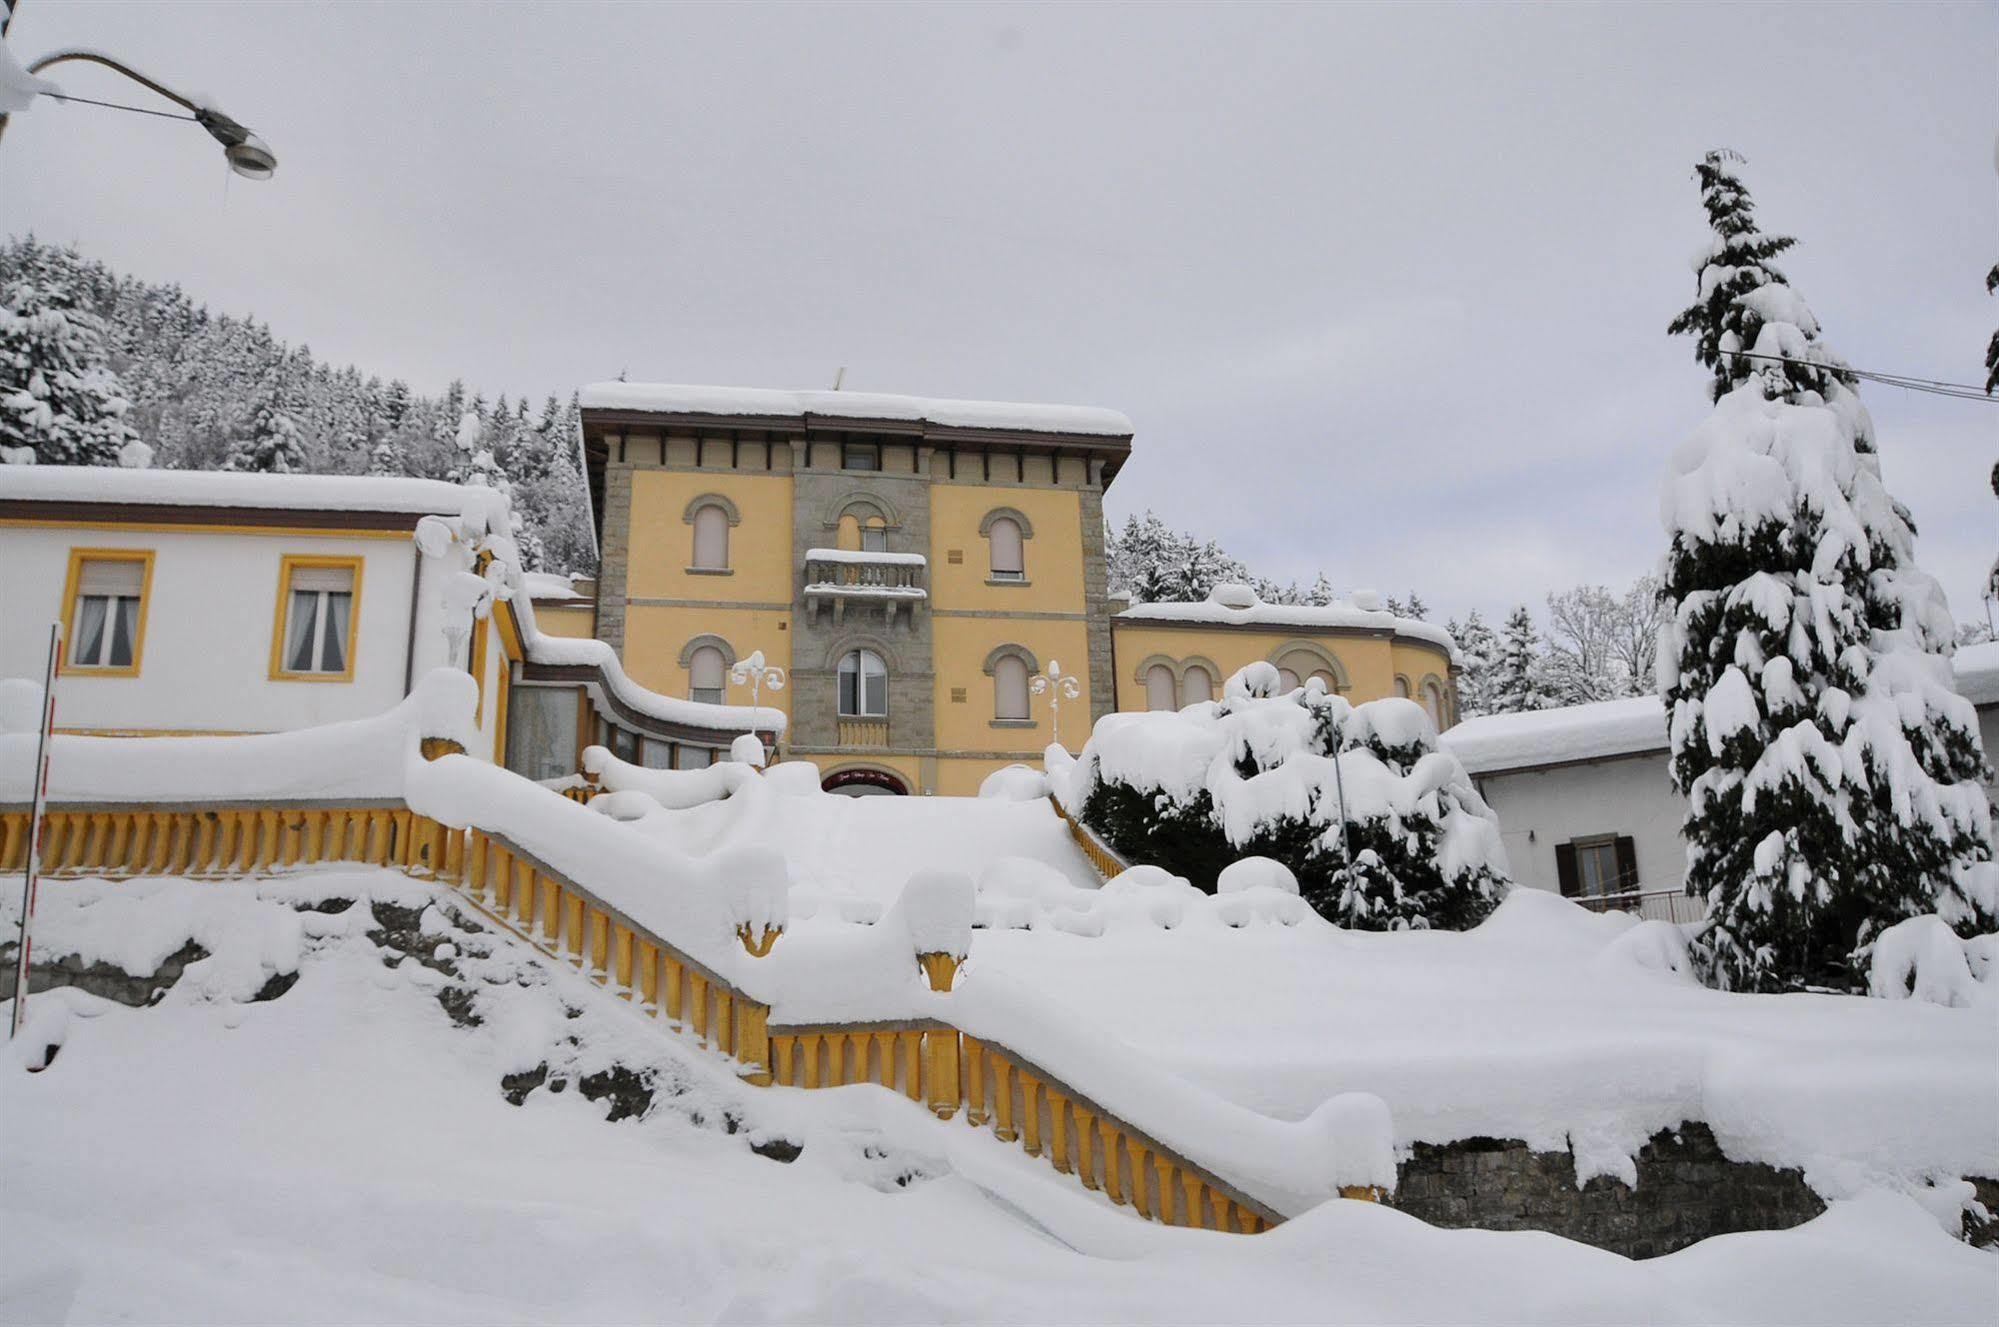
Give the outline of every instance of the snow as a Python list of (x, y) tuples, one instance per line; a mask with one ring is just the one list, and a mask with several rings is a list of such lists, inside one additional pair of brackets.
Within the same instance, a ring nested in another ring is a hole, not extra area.
[(1260, 856), (1245, 856), (1222, 869), (1217, 878), (1217, 893), (1222, 894), (1233, 894), (1259, 889), (1267, 889), (1293, 895), (1299, 892), (1296, 876), (1287, 865), (1272, 858)]
[[(483, 1023), (457, 1028), (438, 1009), (440, 973), (369, 943), (368, 894), (421, 906), (426, 887), (358, 870), (231, 886), (275, 914), (313, 897), (362, 896), (343, 914), (300, 913), (299, 982), (279, 999), (251, 1005), (175, 987), (152, 1009), (129, 1009), (68, 992), (30, 1001), (36, 1028), (66, 1021), (63, 1051), (46, 1073), (0, 1073), (0, 1107), (11, 1145), (0, 1151), (0, 1317), (8, 1321), (393, 1322), (830, 1321), (1930, 1323), (1992, 1321), (1999, 1304), (1990, 1258), (1944, 1236), (1928, 1211), (1902, 1195), (1872, 1191), (1795, 1230), (1725, 1236), (1643, 1265), (1547, 1235), (1436, 1230), (1381, 1204), (1334, 1201), (1253, 1239), (1142, 1224), (1019, 1150), (878, 1088), (752, 1090), (716, 1056), (669, 1037), (585, 978), (532, 961), (502, 935), (460, 930), (447, 903), (425, 910), (424, 931), (463, 953)], [(621, 1063), (655, 1078), (654, 1108), (615, 1125), (574, 1087), (581, 1076)], [(499, 1076), (544, 1063), (568, 1091), (536, 1090), (517, 1108), (501, 1097)], [(779, 1136), (804, 1146), (789, 1166), (754, 1156), (747, 1143)], [(57, 882), (43, 896), (51, 916), (89, 886)]]
[(1241, 593), (1249, 588), (1237, 585), (1218, 585), (1207, 600), (1200, 602), (1137, 603), (1118, 614), (1119, 620), (1141, 622), (1186, 622), (1243, 626), (1291, 627), (1309, 630), (1346, 629), (1385, 631), (1435, 644), (1457, 659), (1455, 644), (1447, 631), (1437, 625), (1417, 619), (1398, 616), (1379, 607), (1379, 599), (1369, 599), (1376, 607), (1362, 607), (1359, 602), (1338, 602), (1325, 606), (1269, 604), (1256, 600), (1253, 590), (1248, 592), (1247, 603)]
[(1441, 734), (1438, 745), (1454, 754), (1474, 776), (1552, 764), (1662, 751), (1668, 746), (1664, 709), (1656, 694), (1544, 710), (1482, 716), (1464, 720)]
[(1124, 414), (1103, 408), (938, 399), (875, 393), (678, 385), (611, 381), (586, 385), (579, 391), (580, 404), (587, 409), (742, 416), (798, 417), (806, 415), (932, 423), (939, 426), (1090, 435), (1125, 438), (1134, 432), (1131, 422)]
[(1021, 802), (1037, 801), (1049, 795), (1049, 780), (1040, 772), (1024, 764), (1015, 763), (1001, 768), (988, 775), (981, 783), (978, 797)]
[(442, 481), (397, 477), (250, 473), (107, 467), (41, 465), (0, 467), (0, 500), (198, 506), (279, 510), (316, 510), (457, 515), (466, 507), (467, 495), (465, 488)]
[(962, 960), (969, 953), (972, 942), (974, 914), (976, 909), (976, 889), (970, 877), (960, 872), (931, 869), (916, 872), (908, 879), (887, 921), (898, 918), (907, 935), (914, 955), (943, 954)]
[(820, 561), (851, 565), (915, 566), (919, 567), (927, 565), (927, 558), (922, 554), (867, 550), (846, 550), (826, 548), (811, 548), (806, 554), (807, 561)]
[(1999, 971), (1994, 971), (1994, 959), (1999, 957), (1999, 935), (1984, 935), (1965, 942), (1939, 916), (1927, 915), (1904, 920), (1886, 929), (1873, 941), (1869, 975), (1869, 992), (1878, 998), (1919, 1000), (1950, 1007), (1999, 1009)]
[(517, 621), (521, 622), (524, 648), (530, 660), (542, 664), (593, 667), (600, 670), (610, 691), (634, 711), (663, 722), (711, 730), (719, 733), (784, 732), (788, 716), (776, 708), (709, 704), (661, 694), (642, 687), (625, 673), (616, 650), (603, 640), (553, 637), (542, 634), (534, 622), (531, 604), (518, 597), (512, 602)]
[(1388, 1105), (1378, 1097), (1368, 1093), (1345, 1093), (1331, 1099), (1325, 1107), (1325, 1117), (1331, 1133), (1334, 1162), (1334, 1181), (1338, 1186), (1375, 1187), (1392, 1193), (1398, 1181), (1393, 1146), (1393, 1125)]
[(757, 769), (763, 768), (766, 762), (766, 751), (762, 739), (753, 733), (746, 733), (736, 737), (731, 743), (729, 758), (730, 762), (747, 766)]
[[(235, 801), (393, 799), (404, 794), (405, 777), (423, 736), (445, 737), (471, 750), (476, 742), (470, 723), (477, 692), (471, 677), (457, 670), (439, 669), (423, 676), (405, 701), (380, 716), (283, 733), (220, 737), (124, 738), (56, 734), (49, 757), (49, 799), (56, 803), (152, 801), (168, 803)], [(26, 730), (0, 731), (0, 804), (30, 802), (37, 736), (32, 721)]]
[(61, 92), (60, 86), (50, 80), (28, 74), (4, 42), (0, 42), (0, 115), (22, 112), (29, 109), (38, 95)]
[(579, 601), (588, 602), (585, 596), (577, 591), (574, 583), (576, 578), (571, 575), (529, 571), (522, 573), (522, 581), (530, 599), (537, 602)]

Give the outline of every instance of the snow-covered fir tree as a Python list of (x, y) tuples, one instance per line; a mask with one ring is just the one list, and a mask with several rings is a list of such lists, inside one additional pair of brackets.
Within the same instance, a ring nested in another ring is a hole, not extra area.
[(274, 383), (260, 398), (245, 431), (227, 457), (223, 468), (234, 471), (287, 474), (307, 472), (305, 450), (298, 426), (282, 398), (282, 389)]
[(1949, 661), (1953, 625), (1939, 585), (1914, 565), (1912, 523), (1883, 485), (1871, 424), (1846, 366), (1823, 345), (1812, 311), (1769, 262), (1792, 241), (1759, 232), (1732, 155), (1711, 152), (1697, 170), (1713, 237), (1697, 262), (1698, 299), (1671, 326), (1696, 338), (1699, 361), (1712, 371), (1713, 414), (1674, 454), (1662, 506), (1670, 546), (1662, 572), (1669, 619), (1659, 639), (1659, 685), (1670, 714), (1673, 781), (1688, 798), (1686, 889), (1706, 902), (1708, 927), (1693, 941), (1696, 959), (1714, 984), (1735, 990), (1862, 989), (1872, 939), (1902, 919), (1935, 912), (1966, 936), (1999, 922), (1991, 858), (1991, 809), (1979, 780), (1985, 769), (1972, 707), (1954, 692)]
[(1554, 692), (1549, 684), (1541, 637), (1526, 606), (1521, 604), (1510, 613), (1500, 632), (1485, 691), (1485, 701), (1488, 712), (1505, 713), (1547, 708), (1556, 703)]
[[(136, 434), (124, 419), (128, 406), (124, 384), (111, 368), (103, 320), (86, 305), (65, 267), (44, 253), (34, 253), (12, 277), (0, 270), (0, 458), (44, 464), (115, 465)], [(43, 249), (31, 239), (24, 243), (32, 250)]]
[(1498, 638), (1474, 608), (1462, 623), (1452, 621), (1446, 625), (1461, 654), (1458, 685), (1459, 708), (1462, 715), (1468, 717), (1494, 712), (1491, 696), (1494, 670), (1499, 652)]

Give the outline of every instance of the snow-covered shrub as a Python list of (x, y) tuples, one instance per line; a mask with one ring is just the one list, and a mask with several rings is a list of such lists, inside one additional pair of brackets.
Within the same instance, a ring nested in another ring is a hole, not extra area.
[(1919, 1000), (1951, 1007), (1974, 1008), (1988, 1005), (1999, 1006), (1999, 973), (1994, 973), (1995, 958), (1999, 958), (1999, 933), (1961, 939), (1946, 921), (1931, 914), (1904, 920), (1882, 932), (1873, 942), (1869, 972), (1869, 993), (1877, 998)]
[(1391, 698), (1355, 706), (1312, 685), (1280, 693), (1275, 668), (1255, 663), (1227, 680), (1222, 701), (1169, 712), (1116, 714), (1100, 720), (1070, 779), (1070, 794), (1081, 802), (1081, 818), (1127, 861), (1162, 866), (1213, 893), (1224, 870), (1244, 856), (1268, 857), (1288, 869), (1311, 906), (1340, 925), (1364, 929), (1467, 928), (1488, 914), (1507, 886), (1497, 823), (1456, 758), (1437, 749), (1435, 730), (1418, 704)]
[(1294, 895), (1299, 894), (1299, 885), (1295, 873), (1281, 862), (1268, 857), (1258, 856), (1246, 856), (1232, 863), (1220, 872), (1217, 879), (1217, 892), (1221, 894), (1236, 893), (1258, 888), (1266, 888)]
[(1688, 798), (1686, 889), (1705, 900), (1708, 923), (1693, 953), (1710, 980), (1727, 989), (1865, 988), (1869, 946), (1897, 922), (1933, 912), (1966, 937), (1999, 921), (1967, 873), (1992, 857), (1990, 807), (1980, 781), (1985, 769), (1973, 707), (1951, 685), (1952, 618), (1939, 585), (1915, 565), (1911, 521), (1884, 485), (1870, 418), (1855, 393), (1856, 377), (1822, 342), (1814, 315), (1771, 263), (1792, 241), (1760, 232), (1729, 154), (1711, 153), (1698, 171), (1714, 236), (1695, 261), (1700, 297), (1671, 326), (1698, 337), (1697, 358), (1712, 371), (1713, 414), (1674, 454), (1661, 501), (1670, 547), (1661, 570), (1668, 620), (1660, 633), (1658, 677), (1670, 718), (1673, 781)]

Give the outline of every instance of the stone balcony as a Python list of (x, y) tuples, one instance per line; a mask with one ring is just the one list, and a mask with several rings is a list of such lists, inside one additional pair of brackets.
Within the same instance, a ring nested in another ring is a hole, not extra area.
[(853, 614), (879, 615), (883, 628), (895, 627), (899, 613), (905, 625), (913, 627), (917, 613), (927, 601), (927, 559), (921, 554), (896, 553), (815, 548), (807, 551), (802, 595), (809, 622), (818, 626), (822, 613), (829, 614), (832, 625), (839, 626)]

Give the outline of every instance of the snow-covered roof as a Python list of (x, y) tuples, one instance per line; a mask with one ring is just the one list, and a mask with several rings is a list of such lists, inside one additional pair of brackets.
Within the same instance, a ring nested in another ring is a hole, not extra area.
[(1134, 432), (1130, 419), (1120, 412), (1098, 407), (937, 399), (880, 393), (728, 387), (611, 381), (585, 385), (579, 392), (580, 405), (586, 408), (677, 414), (736, 416), (801, 417), (807, 414), (847, 418), (923, 422), (952, 427), (1126, 437)]
[[(1953, 666), (1959, 693), (1979, 707), (1999, 704), (1999, 640), (1959, 647), (1953, 658)], [(1989, 760), (1995, 753), (1987, 752)]]
[[(1481, 774), (1668, 750), (1667, 726), (1662, 702), (1655, 694), (1537, 711), (1482, 716), (1465, 720), (1442, 734), (1441, 741), (1472, 774)], [(1952, 660), (1958, 691), (1976, 706), (1999, 705), (1999, 641), (1959, 648)]]
[(0, 500), (138, 505), (195, 506), (254, 509), (456, 514), (464, 509), (470, 489), (443, 481), (396, 477), (248, 473), (159, 469), (27, 465), (0, 467)]
[(1191, 602), (1137, 603), (1115, 615), (1120, 622), (1178, 622), (1297, 628), (1306, 631), (1328, 629), (1353, 629), (1383, 631), (1428, 641), (1445, 650), (1455, 663), (1458, 659), (1454, 641), (1444, 628), (1422, 620), (1399, 616), (1386, 610), (1364, 608), (1347, 601), (1322, 606), (1269, 604), (1247, 595), (1247, 606), (1231, 606), (1243, 600), (1220, 601), (1231, 596), (1224, 592), (1242, 588), (1220, 585), (1207, 601)]
[(585, 597), (576, 590), (573, 578), (567, 575), (541, 572), (523, 572), (523, 583), (533, 601), (559, 604), (563, 601), (584, 601)]
[(1544, 710), (1481, 716), (1463, 721), (1441, 735), (1441, 741), (1472, 774), (1476, 774), (1667, 750), (1667, 733), (1663, 707), (1658, 695), (1648, 695)]

